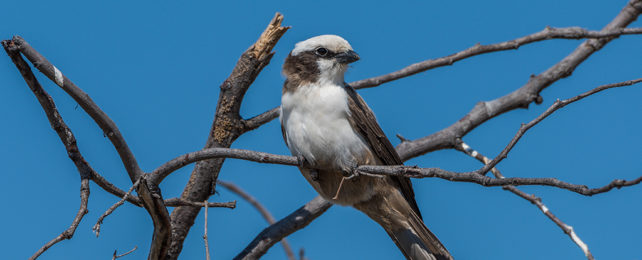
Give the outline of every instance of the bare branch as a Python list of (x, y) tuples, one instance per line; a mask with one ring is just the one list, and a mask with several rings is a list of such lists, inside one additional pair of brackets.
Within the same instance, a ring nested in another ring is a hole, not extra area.
[(58, 69), (39, 53), (28, 44), (24, 39), (19, 36), (14, 36), (10, 43), (18, 50), (40, 71), (59, 86), (73, 98), (92, 118), (101, 128), (117, 150), (129, 175), (133, 183), (142, 173), (133, 154), (126, 143), (122, 135), (116, 125), (94, 102), (89, 95), (79, 88)]
[(210, 204), (206, 201), (203, 202), (203, 203), (205, 207), (204, 214), (204, 233), (203, 237), (205, 245), (206, 256), (206, 260), (210, 260), (209, 246), (208, 239), (208, 235), (207, 237), (208, 231), (208, 204)]
[[(615, 180), (603, 187), (594, 189), (590, 189), (583, 185), (579, 185), (563, 182), (554, 178), (517, 178), (495, 179), (481, 175), (485, 166), (477, 171), (460, 173), (452, 172), (437, 168), (419, 168), (415, 166), (390, 166), (362, 165), (355, 170), (360, 174), (400, 176), (415, 178), (440, 178), (452, 181), (477, 183), (484, 186), (525, 185), (540, 185), (556, 187), (568, 190), (588, 196), (606, 192), (614, 188), (618, 188), (635, 185), (642, 181), (642, 177), (630, 181), (620, 180)], [(291, 156), (279, 155), (240, 149), (220, 148), (211, 148), (205, 150), (194, 152), (189, 154), (200, 154), (197, 160), (205, 160), (211, 158), (219, 158), (232, 157), (234, 158), (268, 163), (299, 166), (298, 158)], [(198, 161), (193, 157), (188, 159), (192, 161)], [(175, 159), (176, 160), (186, 156), (185, 155)]]
[(468, 172), (460, 173), (452, 172), (437, 168), (418, 168), (415, 166), (386, 166), (362, 165), (355, 170), (358, 172), (363, 172), (371, 174), (395, 176), (402, 176), (412, 178), (439, 178), (456, 182), (467, 182), (479, 184), (487, 187), (511, 185), (518, 186), (533, 185), (550, 186), (568, 190), (582, 195), (589, 196), (610, 191), (611, 189), (630, 186), (638, 184), (642, 181), (642, 176), (631, 181), (619, 180), (615, 180), (603, 187), (591, 189), (584, 185), (578, 185), (564, 182), (554, 178), (519, 178), (515, 177), (511, 178), (497, 179), (481, 175), (479, 171)]
[(553, 39), (580, 39), (591, 38), (595, 39), (606, 38), (613, 39), (625, 34), (642, 34), (642, 28), (615, 28), (607, 30), (597, 31), (591, 31), (578, 27), (557, 28), (547, 27), (536, 33), (512, 40), (494, 44), (486, 45), (477, 44), (465, 50), (443, 57), (424, 61), (410, 65), (400, 70), (387, 74), (350, 83), (350, 85), (356, 89), (375, 87), (387, 82), (410, 76), (434, 68), (451, 65), (456, 62), (461, 60), (482, 54), (507, 50), (514, 50), (524, 45), (535, 42)]
[(89, 179), (96, 173), (93, 169), (87, 162), (79, 151), (75, 137), (60, 115), (52, 98), (42, 87), (36, 78), (31, 69), (24, 59), (23, 59), (14, 43), (10, 41), (2, 41), (2, 45), (5, 50), (12, 60), (28, 85), (30, 89), (34, 94), (42, 107), (52, 128), (55, 130), (66, 149), (68, 156), (75, 165), (81, 178), (81, 205), (70, 227), (63, 232), (58, 236), (47, 243), (34, 254), (29, 259), (36, 259), (48, 249), (57, 243), (63, 240), (72, 238), (82, 218), (88, 213), (87, 206), (90, 193), (89, 184)]
[[(272, 215), (258, 200), (248, 193), (246, 192), (236, 185), (232, 183), (218, 180), (217, 183), (232, 192), (240, 196), (245, 200), (251, 204), (255, 209), (257, 209), (267, 222), (271, 225), (275, 223), (276, 221)], [(297, 260), (289, 244), (285, 238), (280, 241), (288, 259), (293, 260)]]
[(578, 245), (585, 255), (589, 260), (594, 260), (594, 258), (588, 247), (577, 235), (574, 231), (573, 227), (568, 225), (563, 222), (558, 218), (545, 206), (540, 198), (530, 194), (527, 194), (513, 186), (507, 186), (503, 188), (508, 190), (527, 200), (538, 207), (544, 214), (563, 230), (563, 232), (569, 236), (574, 243)]
[[(568, 235), (574, 243), (578, 245), (585, 255), (590, 260), (595, 260), (587, 246), (575, 233), (572, 227), (563, 222), (549, 210), (549, 208), (545, 206), (540, 198), (534, 195), (526, 193), (511, 185), (503, 186), (503, 189), (510, 191), (518, 196), (527, 200), (538, 207), (542, 213), (550, 219)], [(462, 141), (454, 149), (461, 151), (485, 164), (490, 163), (491, 159), (474, 150)], [(493, 167), (491, 171), (497, 179), (501, 179), (505, 178), (497, 168)]]
[[(575, 68), (591, 55), (599, 50), (614, 38), (591, 39), (583, 42), (569, 55), (539, 75), (531, 77), (527, 84), (509, 94), (491, 101), (479, 102), (470, 112), (455, 123), (448, 127), (431, 135), (411, 141), (401, 143), (397, 148), (401, 159), (413, 158), (435, 150), (454, 148), (457, 138), (461, 138), (474, 129), (488, 120), (509, 111), (519, 108), (527, 108), (531, 102), (541, 100), (539, 93), (544, 89), (560, 79), (569, 76)], [(622, 10), (601, 32), (608, 32), (625, 27), (636, 19), (642, 11), (642, 0), (631, 0)]]
[(491, 168), (496, 166), (501, 161), (506, 158), (510, 151), (521, 138), (524, 134), (524, 133), (554, 112), (567, 105), (580, 100), (584, 98), (607, 89), (633, 85), (642, 82), (642, 78), (618, 83), (603, 85), (581, 94), (572, 98), (560, 101), (559, 99), (544, 112), (536, 118), (527, 124), (522, 124), (519, 130), (513, 138), (500, 154), (487, 164), (480, 170), (483, 175)]
[(133, 252), (137, 249), (137, 246), (134, 247), (134, 248), (127, 252), (120, 255), (117, 255), (117, 250), (114, 251), (113, 255), (112, 260), (115, 260), (121, 257), (123, 257)]
[[(270, 61), (273, 55), (272, 49), (281, 37), (289, 28), (281, 25), (284, 17), (277, 12), (257, 41), (243, 53), (229, 77), (222, 83), (214, 121), (206, 143), (205, 148), (228, 147), (244, 132), (244, 124), (239, 113), (243, 98), (247, 90), (261, 71)], [(190, 201), (205, 201), (214, 191), (219, 172), (224, 160), (221, 158), (197, 162), (181, 197)], [(172, 228), (172, 242), (168, 259), (177, 259), (182, 249), (183, 242), (201, 208), (196, 207), (178, 207), (171, 214)]]
[[(184, 199), (180, 198), (173, 198), (165, 200), (165, 205), (170, 207), (187, 206), (201, 207), (205, 207), (205, 204), (202, 202), (196, 202), (188, 201)], [(207, 203), (207, 207), (226, 208), (234, 209), (236, 206), (236, 201), (233, 201), (229, 202), (209, 202)]]
[[(120, 198), (123, 198), (126, 192), (116, 186), (107, 180), (102, 176), (96, 172), (94, 171), (91, 178), (94, 183), (95, 183), (104, 190)], [(129, 195), (131, 196), (127, 196), (127, 201), (136, 206), (141, 207), (142, 205), (139, 197), (135, 195)]]
[(244, 125), (244, 131), (250, 131), (255, 129), (266, 123), (267, 123), (274, 119), (278, 117), (280, 112), (280, 107), (278, 106), (276, 107), (271, 109), (263, 113), (249, 119), (243, 121)]
[[(35, 67), (69, 94), (90, 116), (99, 126), (112, 143), (119, 154), (124, 165), (132, 182), (138, 179), (143, 174), (132, 153), (114, 122), (99, 108), (87, 94), (79, 88), (65, 76), (45, 58), (28, 44), (26, 41), (19, 36), (14, 36), (11, 41), (2, 41), (3, 45), (22, 74), (30, 88), (39, 84), (31, 79), (33, 76), (30, 69), (28, 71), (24, 68), (26, 64), (22, 58), (18, 59), (19, 55), (16, 55), (18, 51), (33, 63)], [(164, 258), (170, 243), (171, 235), (169, 231), (170, 227), (169, 214), (163, 203), (162, 197), (159, 192), (151, 193), (146, 181), (142, 185), (138, 185), (138, 192), (142, 199), (143, 205), (152, 218), (154, 225), (154, 235), (150, 249), (150, 258), (155, 259), (160, 258)], [(72, 139), (61, 137), (66, 147), (70, 147), (64, 142)], [(80, 173), (91, 171), (96, 172), (90, 169), (84, 169)], [(48, 108), (41, 102), (47, 114)], [(152, 190), (159, 191), (156, 186), (152, 186)], [(91, 176), (98, 176), (97, 172)], [(79, 161), (72, 158), (75, 162)]]
[(88, 213), (87, 206), (90, 193), (89, 186), (89, 180), (86, 178), (81, 180), (81, 187), (80, 191), (81, 203), (80, 207), (73, 221), (69, 228), (68, 228), (55, 238), (48, 242), (33, 255), (28, 259), (33, 260), (38, 258), (44, 252), (57, 243), (63, 240), (72, 238), (74, 234), (76, 229), (80, 223), (83, 217)]
[(123, 197), (123, 198), (113, 205), (105, 212), (99, 217), (96, 223), (93, 227), (92, 229), (95, 233), (97, 238), (99, 236), (100, 232), (100, 228), (104, 218), (111, 214), (114, 210), (123, 204), (127, 198), (133, 191), (139, 185), (142, 178), (139, 178), (131, 187)]
[(155, 183), (159, 183), (171, 173), (191, 163), (214, 158), (232, 158), (248, 160), (263, 163), (291, 165), (299, 165), (298, 158), (291, 156), (278, 155), (241, 149), (221, 148), (209, 148), (199, 151), (197, 151), (182, 155), (163, 164), (156, 169), (151, 173), (150, 180)]
[(330, 206), (331, 208), (332, 204), (319, 196), (317, 197), (289, 215), (272, 225), (263, 230), (242, 252), (237, 255), (234, 259), (257, 259), (264, 255), (271, 246), (296, 231), (306, 226), (317, 217), (324, 213)]

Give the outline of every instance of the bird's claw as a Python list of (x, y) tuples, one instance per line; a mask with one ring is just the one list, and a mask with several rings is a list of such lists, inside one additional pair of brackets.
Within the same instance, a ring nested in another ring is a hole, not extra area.
[(355, 164), (350, 166), (349, 169), (342, 171), (343, 176), (347, 179), (351, 179), (357, 177), (361, 175), (357, 169), (358, 167), (358, 166), (355, 162)]
[(303, 155), (297, 155), (296, 157), (299, 165), (299, 167), (306, 168), (310, 168), (311, 166), (309, 162), (307, 161)]
[(312, 169), (309, 171), (310, 177), (313, 181), (318, 181), (319, 179), (319, 174), (317, 170), (316, 169)]

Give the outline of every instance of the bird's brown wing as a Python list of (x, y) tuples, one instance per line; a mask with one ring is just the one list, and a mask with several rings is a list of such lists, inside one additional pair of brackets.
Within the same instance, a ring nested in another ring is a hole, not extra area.
[[(402, 165), (403, 163), (395, 149), (378, 124), (374, 114), (357, 92), (346, 83), (344, 87), (348, 95), (348, 104), (351, 117), (350, 123), (367, 142), (374, 153), (385, 165)], [(421, 218), (421, 214), (416, 203), (414, 193), (410, 179), (406, 177), (392, 176), (392, 178), (398, 185), (403, 195), (417, 215)]]

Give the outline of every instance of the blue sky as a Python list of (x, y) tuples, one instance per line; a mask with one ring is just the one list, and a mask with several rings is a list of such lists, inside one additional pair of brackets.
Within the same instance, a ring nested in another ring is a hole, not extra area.
[[(547, 25), (558, 27), (577, 26), (598, 30), (614, 18), (627, 1), (568, 0), (515, 1), (492, 0), (488, 1), (398, 1), (392, 3), (365, 1), (284, 1), (270, 4), (260, 1), (195, 2), (155, 1), (62, 2), (56, 1), (9, 1), (3, 4), (2, 40), (20, 34), (91, 96), (118, 125), (142, 167), (147, 172), (175, 156), (203, 148), (213, 117), (220, 83), (228, 76), (241, 53), (253, 43), (277, 10), (285, 15), (284, 24), (293, 26), (276, 45), (274, 58), (248, 91), (241, 112), (247, 118), (279, 104), (283, 78), (279, 71), (285, 57), (296, 42), (321, 34), (338, 34), (347, 39), (362, 58), (350, 68), (345, 80), (354, 81), (394, 71), (415, 62), (447, 55), (479, 42), (485, 44), (512, 39), (541, 30)], [(1, 217), (3, 256), (8, 259), (24, 259), (69, 226), (78, 208), (80, 183), (76, 170), (43, 112), (10, 60), (3, 54), (0, 60), (0, 117), (5, 124), (0, 130), (0, 158), (3, 168), (0, 196), (5, 209)], [(555, 177), (574, 183), (601, 186), (616, 178), (633, 179), (641, 173), (642, 86), (610, 90), (562, 109), (529, 131), (499, 168), (506, 176)], [(581, 42), (573, 40), (553, 40), (529, 45), (513, 51), (483, 55), (360, 92), (377, 115), (384, 131), (396, 145), (395, 133), (414, 140), (449, 126), (468, 112), (478, 101), (495, 99), (523, 85), (531, 74), (540, 73), (564, 57)], [(580, 249), (532, 204), (499, 188), (486, 188), (473, 184), (455, 183), (434, 179), (414, 180), (418, 203), (428, 226), (457, 259), (584, 259)], [(541, 196), (549, 209), (574, 229), (599, 259), (633, 259), (639, 256), (642, 227), (642, 187), (638, 186), (589, 197), (547, 187), (527, 187), (522, 190)], [(625, 36), (613, 42), (582, 64), (570, 78), (561, 80), (542, 92), (544, 103), (496, 117), (463, 138), (468, 144), (492, 158), (509, 142), (521, 123), (536, 117), (558, 98), (568, 98), (600, 85), (642, 77), (642, 36)], [(110, 257), (115, 248), (122, 252), (139, 247), (128, 259), (145, 259), (153, 228), (145, 210), (126, 204), (105, 220), (99, 239), (90, 231), (97, 218), (118, 199), (92, 184), (89, 211), (71, 241), (64, 241), (46, 252), (40, 259), (89, 259)], [(384, 231), (362, 214), (351, 208), (335, 206), (306, 228), (287, 238), (296, 250), (303, 248), (310, 259), (388, 259), (403, 258)], [(226, 160), (219, 179), (234, 182), (261, 200), (276, 218), (282, 218), (317, 195), (294, 167), (266, 165), (236, 160)], [(81, 152), (97, 171), (124, 190), (131, 185), (114, 149), (91, 119), (53, 83), (38, 75), (77, 137)], [(210, 248), (213, 258), (228, 259), (238, 254), (267, 224), (249, 204), (239, 199), (237, 209), (209, 209)], [(239, 138), (234, 147), (288, 155), (277, 120)], [(478, 162), (457, 151), (442, 150), (412, 160), (407, 164), (466, 171), (481, 167)], [(202, 213), (185, 243), (181, 259), (204, 259)], [(186, 167), (167, 178), (162, 185), (165, 198), (179, 196), (193, 167)], [(221, 188), (209, 201), (227, 201), (239, 198)], [(264, 259), (285, 259), (283, 251), (278, 244), (270, 250)]]

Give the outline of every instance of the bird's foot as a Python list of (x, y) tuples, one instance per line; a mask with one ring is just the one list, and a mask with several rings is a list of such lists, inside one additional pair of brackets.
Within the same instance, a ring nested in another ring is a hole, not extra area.
[(315, 169), (310, 169), (309, 174), (310, 174), (310, 178), (314, 181), (315, 181), (315, 182), (319, 180), (319, 174), (317, 170)]
[(361, 175), (359, 171), (357, 170), (358, 166), (355, 162), (354, 164), (350, 165), (347, 169), (342, 170), (342, 175), (343, 175), (345, 179), (352, 179)]
[(311, 168), (311, 164), (307, 161), (303, 155), (297, 155), (296, 158), (297, 158), (298, 166), (302, 168)]
[(309, 170), (309, 174), (311, 179), (314, 181), (318, 181), (319, 179), (319, 174), (317, 170), (313, 168), (309, 161), (302, 155), (296, 155), (297, 159), (299, 166), (299, 167), (304, 168)]

